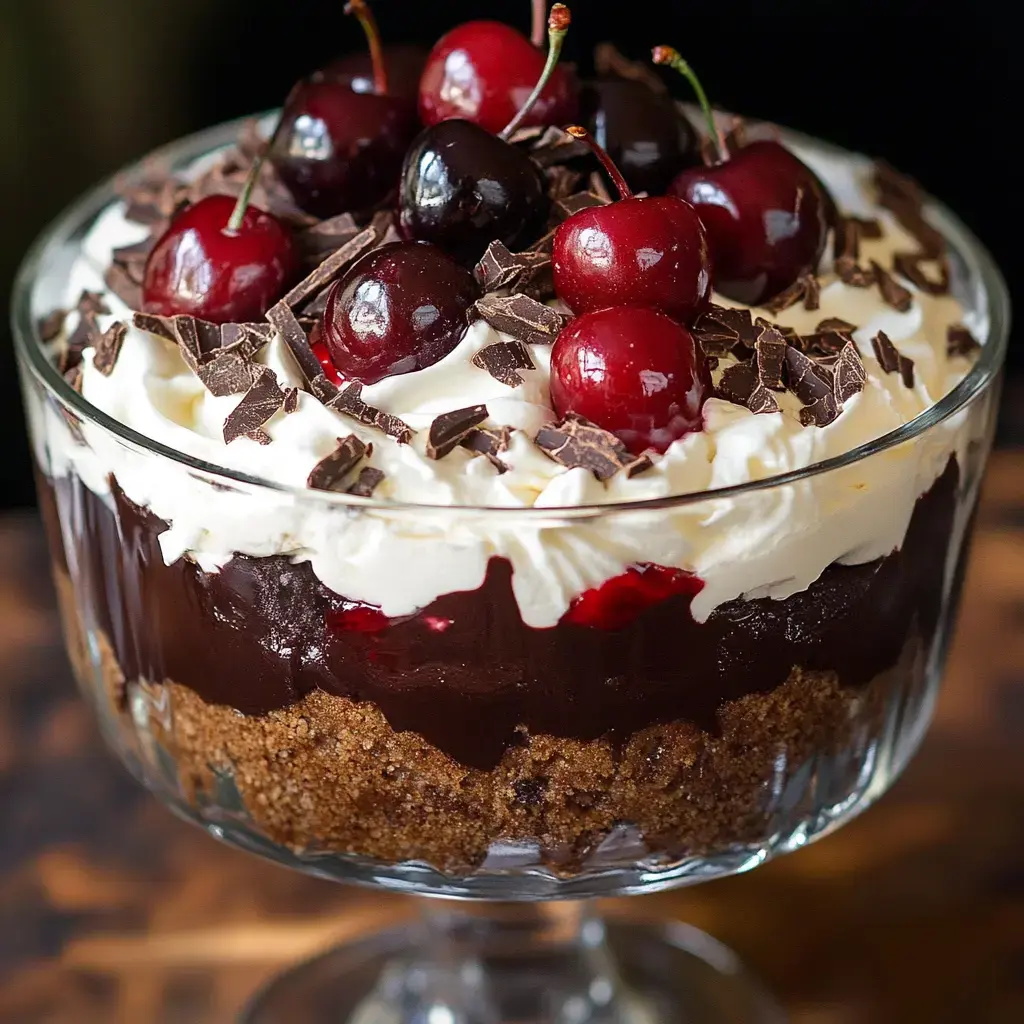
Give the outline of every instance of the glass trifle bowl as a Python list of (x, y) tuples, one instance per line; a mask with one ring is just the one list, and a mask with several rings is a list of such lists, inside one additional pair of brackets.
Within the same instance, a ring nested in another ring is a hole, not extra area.
[[(778, 1011), (725, 950), (693, 929), (600, 923), (585, 899), (652, 892), (744, 871), (820, 837), (855, 816), (888, 788), (922, 740), (940, 684), (978, 492), (992, 437), (1009, 317), (1005, 286), (987, 253), (951, 213), (928, 199), (922, 213), (947, 241), (951, 296), (911, 288), (913, 308), (847, 327), (868, 369), (865, 389), (848, 400), (857, 413), (877, 405), (877, 426), (853, 430), (846, 412), (824, 427), (811, 422), (786, 436), (761, 433), (764, 418), (716, 397), (705, 409), (716, 428), (684, 440), (679, 478), (660, 467), (609, 482), (551, 460), (540, 498), (487, 503), (395, 497), (387, 488), (314, 489), (267, 469), (272, 451), (299, 462), (310, 452), (288, 446), (314, 396), (296, 382), (298, 414), (279, 411), (265, 426), (274, 443), (249, 436), (219, 450), (185, 421), (205, 401), (183, 378), (174, 339), (130, 331), (113, 372), (82, 385), (59, 366), (63, 334), (40, 323), (84, 289), (104, 290), (95, 257), (126, 205), (110, 181), (83, 198), (44, 234), (26, 260), (15, 289), (14, 328), (43, 509), (70, 660), (108, 742), (137, 777), (178, 813), (223, 841), (322, 878), (450, 899), (424, 902), (423, 923), (335, 950), (275, 980), (248, 1009), (250, 1022), (349, 1020), (777, 1021)], [(156, 155), (165, 170), (195, 169), (236, 139), (235, 123), (180, 141)], [(784, 137), (829, 183), (869, 162), (790, 133)], [(456, 473), (503, 479), (501, 458), (458, 447)], [(820, 309), (778, 311), (787, 338), (832, 312), (825, 282)], [(882, 330), (916, 359), (916, 380), (870, 342)], [(387, 474), (422, 472), (431, 465), (412, 443)], [(296, 367), (273, 350), (263, 362), (286, 378)], [(946, 337), (952, 321), (967, 324), (981, 346), (968, 354), (959, 325)], [(125, 172), (119, 187), (152, 173), (153, 160)], [(127, 313), (109, 296), (99, 326)], [(932, 399), (903, 405), (897, 388)], [(317, 407), (344, 435), (341, 413)], [(928, 332), (943, 331), (932, 359)], [(215, 399), (228, 414), (239, 396)]]

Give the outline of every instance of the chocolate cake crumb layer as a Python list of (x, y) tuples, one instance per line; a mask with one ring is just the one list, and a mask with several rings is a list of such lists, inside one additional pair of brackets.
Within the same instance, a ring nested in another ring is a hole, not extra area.
[[(536, 735), (507, 751), (490, 771), (459, 765), (415, 733), (395, 731), (376, 705), (314, 690), (288, 708), (245, 717), (229, 707), (207, 703), (190, 688), (173, 681), (137, 683), (150, 695), (148, 728), (174, 760), (182, 793), (201, 817), (203, 807), (222, 798), (225, 777), (233, 779), (254, 829), (296, 852), (350, 854), (390, 863), (419, 860), (457, 877), (482, 867), (494, 843), (536, 844), (536, 861), (564, 877), (600, 864), (599, 846), (617, 827), (635, 826), (645, 843), (635, 852), (670, 859), (713, 854), (739, 844), (766, 844), (779, 823), (802, 813), (783, 803), (796, 800), (796, 787), (815, 778), (809, 766), (829, 757), (846, 766), (838, 784), (854, 787), (867, 743), (883, 736), (887, 709), (916, 704), (927, 679), (918, 645), (911, 643), (896, 666), (861, 688), (840, 687), (834, 673), (796, 670), (769, 694), (748, 694), (721, 706), (713, 733), (682, 720), (651, 726), (634, 733), (624, 744)], [(124, 721), (123, 740), (133, 750), (140, 744), (124, 707), (125, 677), (108, 637), (97, 635), (108, 714)], [(84, 637), (69, 579), (58, 570), (58, 585), (73, 661), (81, 679), (92, 679)]]

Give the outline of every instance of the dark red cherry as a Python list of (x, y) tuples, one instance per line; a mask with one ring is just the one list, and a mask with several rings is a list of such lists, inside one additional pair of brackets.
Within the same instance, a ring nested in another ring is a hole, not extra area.
[(692, 323), (705, 307), (711, 292), (711, 264), (705, 232), (697, 213), (689, 204), (671, 196), (633, 198), (614, 165), (583, 129), (573, 128), (569, 132), (590, 142), (625, 198), (607, 205), (582, 210), (563, 221), (553, 239), (553, 274), (556, 294), (577, 314), (617, 305), (641, 305), (658, 309), (681, 322)]
[(291, 231), (274, 216), (247, 204), (236, 229), (228, 228), (239, 202), (234, 198), (214, 194), (190, 206), (176, 216), (147, 259), (143, 282), (143, 310), (165, 316), (187, 314), (216, 323), (256, 321), (262, 319), (267, 310), (280, 299), (298, 270), (298, 255)]
[(354, 78), (347, 81), (332, 72), (317, 72), (294, 87), (285, 104), (270, 150), (270, 160), (298, 205), (311, 214), (324, 218), (340, 212), (367, 209), (382, 201), (395, 188), (405, 152), (420, 127), (412, 99), (391, 91), (378, 30), (365, 0), (350, 0), (345, 10), (358, 16), (368, 38), (374, 77), (372, 91), (363, 91), (363, 83)]
[(380, 247), (361, 258), (329, 293), (322, 321), (322, 337), (334, 366), (344, 378), (372, 384), (388, 376), (419, 370), (436, 363), (456, 347), (467, 329), (466, 313), (480, 293), (472, 275), (435, 246), (422, 242), (397, 242)]
[(561, 417), (573, 412), (616, 434), (636, 455), (651, 447), (663, 453), (674, 440), (702, 428), (702, 406), (711, 389), (704, 358), (690, 331), (657, 310), (641, 307), (619, 306), (585, 314), (573, 320), (562, 330), (554, 345), (551, 358), (550, 392), (553, 409)]
[(683, 171), (672, 184), (671, 193), (693, 205), (707, 230), (715, 272), (715, 287), (722, 295), (752, 305), (762, 304), (792, 284), (803, 273), (815, 270), (824, 249), (833, 205), (818, 177), (791, 152), (775, 141), (761, 140), (749, 143), (720, 164)]
[(608, 153), (632, 190), (662, 196), (679, 171), (700, 162), (699, 135), (669, 96), (655, 92), (643, 82), (612, 78), (590, 82), (583, 87), (580, 98), (581, 115), (595, 139)]
[(542, 170), (522, 151), (470, 121), (449, 120), (424, 130), (408, 151), (402, 173), (399, 195), (401, 227), (406, 236), (435, 243), (468, 266), (476, 262), (492, 240), (499, 239), (514, 251), (529, 245), (544, 232), (550, 205)]
[(716, 290), (730, 299), (758, 306), (787, 288), (803, 273), (816, 270), (836, 210), (832, 198), (814, 172), (781, 144), (768, 140), (754, 141), (730, 153), (717, 128), (713, 112), (695, 73), (675, 50), (659, 45), (652, 53), (656, 63), (671, 65), (690, 81), (701, 105), (718, 158), (712, 164), (684, 170), (672, 183), (670, 193), (694, 205), (706, 229), (714, 266)]
[[(417, 102), (421, 75), (427, 59), (427, 51), (420, 46), (405, 44), (383, 46), (383, 56), (388, 82), (388, 94)], [(375, 70), (371, 55), (366, 52), (355, 52), (337, 59), (323, 69), (324, 75), (347, 86), (354, 92), (369, 93), (376, 91)]]
[[(482, 20), (469, 22), (455, 28), (440, 39), (430, 53), (420, 82), (419, 99), (420, 119), (429, 126), (454, 117), (471, 121), (493, 133), (501, 131), (512, 119), (530, 94), (543, 69), (546, 55), (517, 30), (499, 22)], [(563, 67), (552, 74), (538, 101), (520, 127), (567, 123), (576, 119), (577, 99), (573, 81)]]
[(676, 596), (695, 596), (703, 587), (703, 581), (692, 573), (655, 564), (646, 563), (629, 567), (625, 573), (607, 580), (600, 586), (584, 592), (575, 598), (562, 621), (595, 628), (618, 629), (627, 626), (648, 608)]

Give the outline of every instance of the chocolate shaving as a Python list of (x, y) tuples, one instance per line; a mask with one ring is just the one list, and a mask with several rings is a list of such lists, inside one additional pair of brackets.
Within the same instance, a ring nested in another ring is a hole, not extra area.
[(509, 335), (518, 341), (530, 344), (552, 344), (570, 317), (524, 294), (506, 296), (486, 295), (478, 300), (473, 308), (477, 314), (496, 330)]
[(837, 332), (848, 334), (858, 330), (855, 325), (841, 318), (835, 317), (829, 317), (820, 321), (815, 328), (816, 332)]
[(87, 309), (79, 315), (78, 323), (67, 340), (63, 350), (60, 354), (58, 360), (58, 369), (62, 373), (79, 364), (82, 358), (82, 354), (87, 347), (94, 346), (100, 334), (95, 314)]
[(882, 330), (871, 341), (875, 356), (881, 367), (886, 374), (898, 372), (905, 386), (909, 388), (914, 386), (914, 364), (912, 359), (900, 353), (890, 339)]
[(842, 255), (836, 259), (834, 266), (836, 273), (843, 282), (852, 287), (867, 288), (874, 284), (876, 279), (873, 270), (864, 267), (855, 261)]
[(840, 353), (833, 372), (833, 387), (835, 399), (841, 406), (856, 394), (863, 390), (866, 382), (866, 371), (857, 348), (853, 342), (848, 342)]
[(78, 300), (76, 308), (80, 314), (84, 315), (91, 314), (95, 316), (104, 315), (109, 315), (111, 311), (104, 301), (102, 293), (83, 290)]
[(819, 330), (811, 334), (800, 336), (800, 346), (804, 352), (812, 355), (829, 356), (836, 356), (848, 342), (852, 340), (848, 332), (844, 330)]
[(786, 358), (787, 344), (783, 336), (773, 327), (765, 327), (761, 332), (756, 342), (755, 349), (756, 366), (759, 385), (771, 390), (783, 390), (782, 373)]
[(746, 348), (753, 349), (761, 329), (752, 322), (750, 309), (743, 307), (727, 307), (712, 305), (697, 324), (704, 324), (705, 318), (726, 331)]
[(302, 281), (291, 289), (282, 300), (283, 304), (293, 310), (301, 307), (304, 301), (321, 290), (339, 276), (357, 259), (375, 246), (383, 231), (371, 225), (352, 238), (324, 260)]
[(554, 202), (563, 200), (574, 193), (583, 177), (582, 173), (571, 169), (563, 165), (555, 164), (544, 169), (544, 173), (547, 183), (547, 190), (549, 198)]
[(284, 400), (282, 406), (284, 413), (289, 414), (293, 413), (298, 410), (299, 402), (299, 389), (295, 387), (286, 387), (284, 391)]
[(182, 356), (193, 372), (198, 372), (198, 368), (206, 356), (210, 355), (220, 348), (221, 342), (220, 326), (185, 314), (172, 317), (172, 328)]
[(840, 411), (837, 403), (832, 393), (827, 391), (822, 396), (800, 410), (799, 416), (801, 424), (806, 427), (812, 425), (823, 427), (828, 425), (836, 419)]
[(196, 371), (197, 376), (212, 395), (222, 397), (245, 392), (253, 385), (255, 366), (243, 351), (236, 349), (219, 353), (210, 360), (200, 363)]
[(875, 261), (870, 261), (883, 300), (890, 306), (901, 312), (906, 312), (912, 307), (912, 295), (909, 290), (901, 285), (885, 270)]
[(807, 273), (802, 275), (788, 287), (768, 302), (763, 303), (763, 307), (774, 313), (780, 312), (794, 305), (802, 300), (806, 310), (815, 310), (819, 308), (820, 287), (816, 278), (811, 274)]
[(117, 362), (127, 331), (127, 326), (120, 321), (116, 321), (96, 339), (93, 365), (104, 376), (110, 376)]
[(63, 330), (68, 314), (66, 309), (58, 308), (37, 321), (37, 328), (41, 341), (45, 343), (51, 342), (59, 336)]
[(172, 318), (140, 312), (133, 312), (133, 324), (136, 328), (173, 342), (177, 343), (178, 339), (175, 332)]
[(351, 434), (343, 438), (339, 438), (337, 448), (318, 462), (308, 475), (307, 484), (308, 488), (330, 491), (341, 491), (345, 480), (365, 456), (372, 452), (372, 448), (355, 435)]
[(472, 360), (474, 365), (486, 371), (497, 380), (510, 387), (517, 387), (525, 382), (519, 371), (536, 369), (533, 361), (523, 342), (516, 340), (509, 342), (500, 342), (487, 346), (475, 354)]
[(63, 378), (72, 389), (81, 395), (82, 387), (83, 371), (80, 363), (67, 369), (63, 374)]
[(980, 344), (969, 329), (964, 324), (952, 324), (947, 329), (947, 356), (966, 356), (980, 348)]
[(550, 256), (544, 253), (530, 252), (513, 253), (500, 241), (496, 240), (491, 242), (473, 271), (475, 279), (486, 293), (502, 293), (515, 290), (540, 270), (550, 265)]
[(899, 358), (899, 364), (898, 368), (901, 379), (905, 387), (909, 388), (913, 388), (915, 383), (914, 364), (913, 360), (901, 354)]
[(554, 211), (556, 219), (563, 220), (582, 210), (601, 206), (608, 205), (608, 200), (591, 191), (581, 191), (557, 200), (554, 205)]
[(130, 309), (138, 309), (143, 304), (142, 295), (142, 283), (141, 272), (138, 277), (133, 277), (132, 272), (129, 266), (118, 262), (113, 262), (107, 268), (104, 274), (104, 280), (109, 289)]
[(324, 376), (320, 363), (312, 349), (307, 336), (291, 308), (283, 300), (267, 311), (267, 320), (278, 331), (299, 367), (307, 383), (313, 392), (321, 401), (334, 397), (336, 390)]
[(591, 471), (598, 480), (605, 481), (638, 461), (617, 436), (574, 414), (570, 414), (558, 426), (544, 426), (538, 433), (535, 439), (536, 445), (556, 462), (569, 469), (582, 468)]
[(770, 414), (779, 412), (780, 408), (777, 400), (770, 389), (758, 382), (747, 399), (747, 407), (753, 414)]
[(466, 438), (468, 434), (488, 417), (486, 405), (476, 405), (442, 414), (435, 418), (430, 426), (425, 450), (428, 458), (438, 460), (445, 457)]
[(360, 233), (360, 229), (351, 213), (345, 212), (319, 222), (309, 227), (299, 234), (297, 238), (301, 249), (309, 256), (322, 255), (339, 249)]
[[(950, 286), (950, 272), (948, 262), (944, 256), (931, 256), (923, 252), (918, 253), (898, 252), (893, 257), (894, 270), (912, 283), (921, 291), (928, 294), (937, 295), (948, 294)], [(923, 264), (934, 264), (938, 271), (937, 276), (930, 276), (925, 273)]]
[(357, 381), (348, 385), (326, 404), (337, 411), (351, 416), (364, 424), (374, 426), (390, 436), (401, 444), (409, 443), (414, 432), (399, 418), (371, 406), (364, 402), (361, 397), (363, 385)]
[(356, 481), (346, 489), (346, 493), (355, 496), (366, 498), (371, 497), (374, 491), (385, 478), (384, 472), (374, 467), (362, 467)]
[(150, 235), (145, 238), (133, 244), (119, 247), (112, 250), (111, 257), (113, 262), (121, 263), (126, 265), (139, 264), (144, 264), (155, 245), (157, 240), (156, 236)]
[(275, 373), (268, 367), (260, 366), (254, 369), (254, 381), (238, 405), (226, 418), (223, 430), (224, 441), (227, 444), (262, 427), (283, 405), (284, 395), (277, 381)]
[(253, 441), (261, 445), (266, 446), (272, 443), (272, 437), (266, 431), (261, 428), (257, 428), (243, 435)]
[(793, 346), (787, 346), (785, 357), (787, 388), (806, 406), (813, 405), (827, 395), (831, 398), (831, 387), (818, 372), (814, 362)]
[(551, 254), (553, 246), (553, 241), (557, 228), (552, 228), (535, 242), (528, 246), (526, 251)]
[(548, 126), (531, 148), (530, 156), (542, 169), (581, 157), (590, 156), (589, 147), (583, 142), (554, 126)]
[(495, 429), (478, 427), (471, 430), (461, 442), (461, 446), (477, 454), (485, 456), (500, 473), (507, 471), (508, 467), (500, 460), (499, 455), (509, 449), (511, 430), (507, 425)]
[(746, 406), (753, 392), (759, 383), (755, 366), (750, 362), (740, 362), (726, 368), (714, 390), (715, 397), (742, 406)]
[(227, 323), (221, 325), (220, 334), (220, 350), (241, 351), (252, 357), (271, 340), (274, 332), (273, 327), (267, 323)]

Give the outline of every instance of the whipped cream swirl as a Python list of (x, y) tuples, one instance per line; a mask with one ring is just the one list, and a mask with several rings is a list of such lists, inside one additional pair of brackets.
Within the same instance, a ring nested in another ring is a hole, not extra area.
[[(86, 351), (82, 381), (84, 398), (137, 432), (196, 459), (286, 485), (303, 488), (310, 470), (350, 432), (373, 444), (371, 463), (387, 475), (374, 497), (451, 509), (348, 508), (311, 493), (309, 500), (261, 488), (215, 489), (179, 462), (134, 451), (94, 424), (82, 424), (86, 445), (76, 441), (57, 412), (36, 410), (38, 458), (53, 477), (73, 472), (100, 496), (109, 496), (111, 475), (129, 498), (171, 524), (160, 540), (167, 563), (186, 556), (213, 573), (237, 553), (308, 560), (320, 581), (344, 597), (378, 606), (389, 616), (409, 615), (444, 593), (478, 588), (493, 556), (511, 561), (515, 593), (524, 622), (538, 628), (556, 625), (576, 596), (641, 562), (693, 571), (705, 582), (691, 609), (700, 622), (722, 603), (742, 596), (784, 598), (809, 586), (831, 562), (858, 563), (884, 556), (901, 545), (915, 502), (968, 440), (965, 415), (954, 416), (913, 442), (801, 482), (664, 510), (628, 509), (622, 503), (690, 494), (768, 478), (837, 456), (909, 422), (949, 392), (971, 368), (968, 358), (946, 355), (946, 326), (963, 321), (983, 340), (988, 330), (984, 312), (966, 313), (954, 298), (914, 292), (910, 310), (901, 314), (884, 303), (877, 288), (852, 288), (833, 276), (826, 252), (818, 311), (795, 307), (766, 317), (805, 334), (828, 316), (859, 325), (854, 337), (868, 372), (867, 384), (827, 427), (803, 427), (794, 395), (783, 393), (780, 413), (761, 415), (712, 397), (704, 407), (704, 429), (675, 442), (650, 470), (630, 479), (620, 474), (603, 484), (582, 468), (567, 470), (544, 455), (531, 440), (542, 425), (555, 419), (548, 400), (549, 346), (530, 346), (536, 370), (523, 372), (524, 384), (512, 389), (473, 364), (474, 353), (505, 338), (482, 321), (469, 328), (459, 346), (436, 365), (365, 387), (364, 400), (401, 418), (419, 433), (405, 446), (329, 409), (303, 390), (295, 413), (277, 413), (265, 427), (273, 442), (266, 446), (243, 437), (225, 446), (222, 424), (241, 398), (211, 396), (168, 341), (130, 327), (114, 372), (103, 376)], [(829, 186), (844, 212), (881, 219), (884, 237), (862, 243), (862, 256), (889, 266), (893, 252), (917, 247), (888, 214), (868, 202), (871, 163), (864, 158), (794, 146)], [(478, 403), (487, 404), (490, 426), (513, 427), (504, 473), (462, 448), (435, 462), (425, 455), (426, 430), (435, 415)], [(125, 219), (123, 203), (114, 203), (95, 223), (71, 272), (66, 294), (71, 307), (83, 288), (106, 292), (102, 276), (113, 249), (142, 239), (147, 230)], [(879, 368), (869, 340), (881, 329), (916, 366), (912, 388)], [(302, 387), (302, 377), (282, 339), (275, 337), (259, 356), (284, 385)], [(599, 503), (619, 508), (606, 514), (517, 515), (503, 510), (575, 507)], [(101, 328), (118, 319), (130, 324), (131, 312), (107, 292), (111, 315), (100, 318)]]

